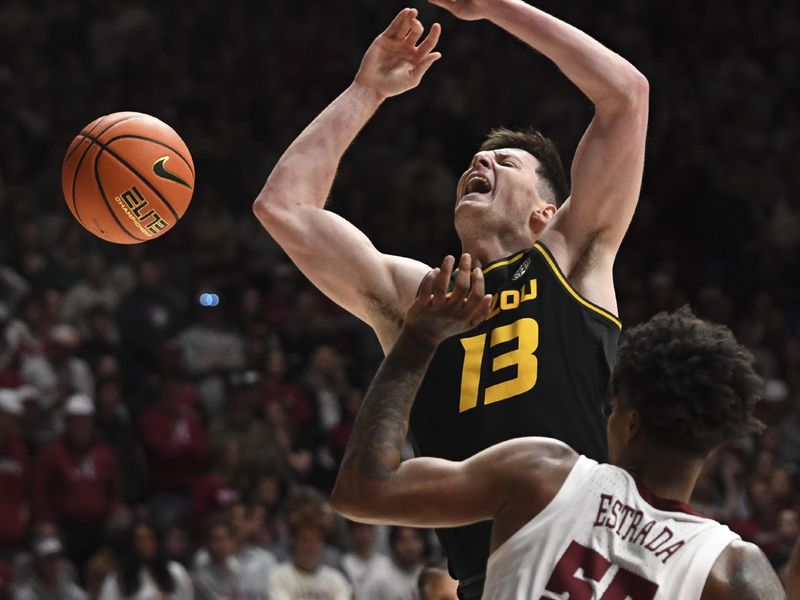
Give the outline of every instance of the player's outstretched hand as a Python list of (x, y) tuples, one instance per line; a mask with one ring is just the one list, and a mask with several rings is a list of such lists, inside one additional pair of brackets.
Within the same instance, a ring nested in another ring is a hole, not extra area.
[(443, 8), (447, 10), (460, 19), (468, 21), (478, 20), (487, 18), (487, 14), (489, 5), (492, 0), (428, 0), (430, 4)]
[(447, 292), (454, 266), (455, 260), (452, 256), (447, 256), (440, 267), (428, 273), (421, 284), (418, 298), (407, 313), (405, 327), (424, 342), (435, 345), (447, 338), (475, 327), (487, 317), (493, 296), (485, 294), (483, 271), (479, 268), (472, 269), (472, 260), (470, 254), (463, 254), (460, 260), (455, 278), (453, 291)]
[(433, 24), (423, 42), (418, 43), (424, 31), (423, 25), (417, 18), (417, 9), (404, 8), (394, 19), (387, 28), (373, 42), (366, 52), (355, 79), (357, 83), (375, 90), (384, 97), (394, 96), (416, 87), (432, 64), (441, 57), (441, 53), (433, 51), (439, 39), (441, 28), (438, 23)]

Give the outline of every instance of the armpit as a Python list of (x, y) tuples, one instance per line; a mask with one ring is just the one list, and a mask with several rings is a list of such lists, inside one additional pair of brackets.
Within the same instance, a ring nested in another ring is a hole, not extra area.
[(404, 325), (404, 314), (400, 312), (397, 306), (378, 296), (374, 293), (369, 291), (361, 291), (362, 295), (366, 298), (371, 312), (373, 312), (385, 320), (396, 326), (399, 330)]

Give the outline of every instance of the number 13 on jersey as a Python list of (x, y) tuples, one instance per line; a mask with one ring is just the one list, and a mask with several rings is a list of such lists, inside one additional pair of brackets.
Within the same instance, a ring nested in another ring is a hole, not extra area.
[(478, 405), (481, 383), (481, 371), (488, 341), (489, 349), (504, 343), (516, 341), (516, 348), (495, 356), (492, 360), (492, 372), (516, 366), (516, 376), (485, 388), (484, 401), (486, 405), (505, 400), (524, 393), (532, 389), (536, 385), (538, 370), (538, 361), (535, 355), (539, 341), (539, 330), (537, 321), (531, 318), (522, 318), (513, 323), (495, 328), (490, 332), (460, 339), (465, 354), (462, 370), (459, 410), (460, 414), (474, 408)]

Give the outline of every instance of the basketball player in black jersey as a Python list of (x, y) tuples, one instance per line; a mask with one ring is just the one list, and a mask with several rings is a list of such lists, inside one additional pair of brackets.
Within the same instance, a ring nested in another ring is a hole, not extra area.
[[(460, 461), (500, 441), (523, 435), (544, 435), (559, 438), (587, 456), (602, 460), (605, 456), (603, 406), (620, 326), (612, 276), (613, 261), (635, 209), (641, 184), (648, 113), (648, 82), (631, 64), (579, 30), (519, 0), (429, 0), (465, 20), (488, 19), (551, 59), (594, 105), (596, 112), (573, 157), (570, 190), (554, 144), (536, 132), (493, 131), (458, 182), (454, 221), (463, 247), (485, 268), (487, 289), (494, 297), (488, 319), (469, 332), (447, 341), (439, 348), (412, 414), (411, 431), (418, 453)], [(328, 296), (373, 327), (385, 352), (393, 347), (428, 266), (411, 259), (382, 254), (358, 229), (324, 207), (340, 160), (355, 136), (386, 99), (414, 88), (441, 54), (434, 51), (442, 28), (435, 23), (425, 38), (415, 9), (403, 9), (367, 50), (353, 83), (301, 133), (279, 160), (253, 207), (257, 217), (307, 277)], [(461, 598), (480, 597), (490, 528), (479, 525), (440, 532), (453, 576), (461, 581)], [(492, 61), (503, 60), (490, 50), (474, 59), (491, 70)], [(523, 92), (527, 86), (523, 74), (514, 82)]]

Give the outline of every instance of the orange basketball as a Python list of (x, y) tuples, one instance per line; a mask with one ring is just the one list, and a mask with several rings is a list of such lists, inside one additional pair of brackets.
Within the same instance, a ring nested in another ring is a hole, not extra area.
[(173, 129), (155, 117), (135, 112), (120, 112), (101, 117), (86, 126), (70, 144), (62, 168), (62, 187), (67, 205), (77, 220), (90, 232), (107, 241), (123, 244), (135, 244), (156, 238), (172, 228), (184, 214), (191, 200), (195, 179), (193, 161), (186, 145)]

